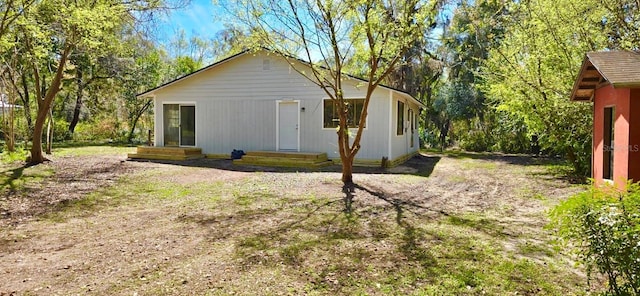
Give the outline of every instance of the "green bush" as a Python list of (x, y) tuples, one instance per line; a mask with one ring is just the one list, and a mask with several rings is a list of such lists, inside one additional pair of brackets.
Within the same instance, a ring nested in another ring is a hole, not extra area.
[[(59, 142), (63, 141), (68, 140), (71, 138), (70, 134), (68, 130), (69, 126), (69, 123), (65, 120), (61, 118), (58, 118), (54, 120), (53, 131), (53, 141), (55, 142)], [(46, 137), (47, 125), (45, 125), (43, 136)]]
[(74, 136), (74, 140), (79, 141), (93, 141), (112, 140), (116, 141), (121, 139), (123, 136), (124, 130), (120, 129), (120, 125), (115, 119), (109, 118), (104, 118), (90, 122), (81, 122), (76, 126)]
[(460, 147), (466, 151), (483, 152), (490, 151), (490, 147), (492, 139), (486, 135), (483, 131), (479, 130), (469, 130), (468, 132), (462, 135), (459, 143)]
[(491, 133), (496, 141), (493, 144), (492, 150), (507, 153), (527, 153), (531, 152), (531, 142), (526, 125), (522, 119), (504, 112), (498, 111), (491, 116), (495, 116), (495, 123), (492, 127)]
[(629, 183), (626, 190), (619, 190), (610, 185), (599, 186), (592, 186), (590, 190), (571, 197), (557, 206), (551, 213), (553, 224), (559, 231), (562, 241), (572, 246), (585, 266), (589, 280), (595, 271), (607, 278), (608, 284), (605, 295), (640, 295), (640, 185)]
[(5, 149), (6, 148), (3, 142), (0, 149), (0, 163), (10, 163), (18, 161), (24, 161), (27, 157), (29, 154), (29, 150), (28, 150), (24, 147), (21, 145), (16, 145), (15, 150), (14, 152), (10, 152)]

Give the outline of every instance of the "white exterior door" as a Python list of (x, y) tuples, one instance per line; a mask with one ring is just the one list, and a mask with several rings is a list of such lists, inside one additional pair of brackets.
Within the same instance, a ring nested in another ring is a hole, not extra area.
[(291, 151), (299, 151), (299, 101), (280, 101), (278, 104), (278, 131), (277, 136), (278, 150)]

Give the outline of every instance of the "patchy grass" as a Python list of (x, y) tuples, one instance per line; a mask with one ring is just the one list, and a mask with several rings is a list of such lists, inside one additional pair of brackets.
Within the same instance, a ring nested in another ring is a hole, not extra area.
[[(0, 230), (0, 269), (6, 270), (4, 292), (30, 293), (175, 295), (180, 294), (223, 295), (300, 295), (353, 295), (581, 295), (587, 290), (585, 279), (562, 253), (555, 252), (549, 242), (555, 238), (543, 228), (547, 207), (577, 190), (565, 182), (539, 172), (540, 166), (519, 164), (511, 159), (479, 159), (443, 156), (430, 167), (415, 167), (415, 174), (357, 174), (354, 187), (343, 187), (336, 172), (280, 172), (242, 173), (216, 168), (217, 162), (206, 162), (215, 167), (190, 167), (151, 163), (149, 170), (122, 175), (113, 185), (99, 188), (77, 200), (58, 205), (57, 210), (19, 227)], [(72, 148), (71, 155), (86, 155), (95, 148)]]
[(11, 164), (17, 162), (24, 162), (29, 154), (29, 151), (21, 148), (16, 148), (16, 151), (12, 152), (6, 151), (7, 150), (1, 152), (0, 155), (0, 163), (7, 164)]
[(0, 192), (7, 194), (10, 192), (14, 192), (24, 190), (26, 186), (34, 185), (35, 186), (45, 178), (53, 175), (54, 171), (51, 167), (37, 166), (27, 167), (20, 163), (14, 163), (0, 167)]
[(135, 147), (125, 146), (100, 145), (84, 146), (68, 145), (70, 146), (54, 147), (53, 154), (58, 157), (67, 157), (74, 156), (72, 157), (83, 156), (95, 156), (108, 155), (119, 154), (124, 156), (128, 153), (134, 153), (136, 148)]

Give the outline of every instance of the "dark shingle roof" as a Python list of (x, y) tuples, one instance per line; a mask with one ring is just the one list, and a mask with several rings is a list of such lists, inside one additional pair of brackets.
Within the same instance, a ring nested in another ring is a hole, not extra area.
[(585, 55), (581, 69), (575, 82), (571, 96), (571, 101), (592, 101), (596, 89), (609, 84), (616, 88), (640, 88), (640, 53), (631, 51), (604, 51), (600, 52), (590, 52)]

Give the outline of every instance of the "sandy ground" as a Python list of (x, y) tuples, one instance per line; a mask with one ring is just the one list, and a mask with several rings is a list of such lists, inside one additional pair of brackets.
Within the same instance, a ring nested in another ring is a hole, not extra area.
[[(203, 209), (195, 211), (182, 203), (169, 200), (155, 201), (141, 198), (139, 203), (130, 201), (99, 207), (96, 211), (69, 215), (60, 221), (50, 218), (51, 213), (64, 212), (68, 204), (134, 176), (144, 174), (165, 184), (227, 184), (258, 179), (273, 185), (276, 194), (294, 196), (307, 194), (311, 191), (338, 197), (344, 195), (337, 167), (307, 174), (300, 174), (293, 170), (233, 166), (228, 160), (201, 160), (179, 163), (138, 162), (125, 160), (124, 156), (59, 157), (45, 164), (54, 174), (15, 190), (5, 190), (0, 203), (0, 295), (105, 294), (135, 295), (139, 289), (142, 294), (178, 294), (202, 291), (222, 291), (230, 285), (251, 285), (251, 281), (237, 280), (234, 273), (242, 269), (248, 259), (215, 260), (233, 253), (233, 247), (226, 239), (236, 231), (260, 232), (278, 217), (272, 213), (223, 214), (219, 209)], [(505, 236), (504, 248), (509, 249), (518, 243), (509, 239), (540, 232), (545, 223), (544, 212), (551, 205), (580, 189), (545, 173), (544, 167), (536, 165), (537, 160), (528, 157), (495, 155), (472, 158), (460, 158), (438, 155), (423, 155), (392, 169), (369, 168), (359, 169), (355, 177), (357, 186), (351, 189), (351, 200), (338, 208), (353, 209), (369, 215), (378, 215), (386, 209), (400, 209), (420, 219), (468, 213), (484, 213), (496, 218), (500, 234)], [(273, 291), (259, 291), (258, 294), (288, 294), (299, 294), (299, 286), (288, 286), (284, 283), (272, 283)], [(258, 267), (250, 273), (264, 281), (270, 280)], [(15, 168), (4, 169), (6, 174), (20, 175)]]

